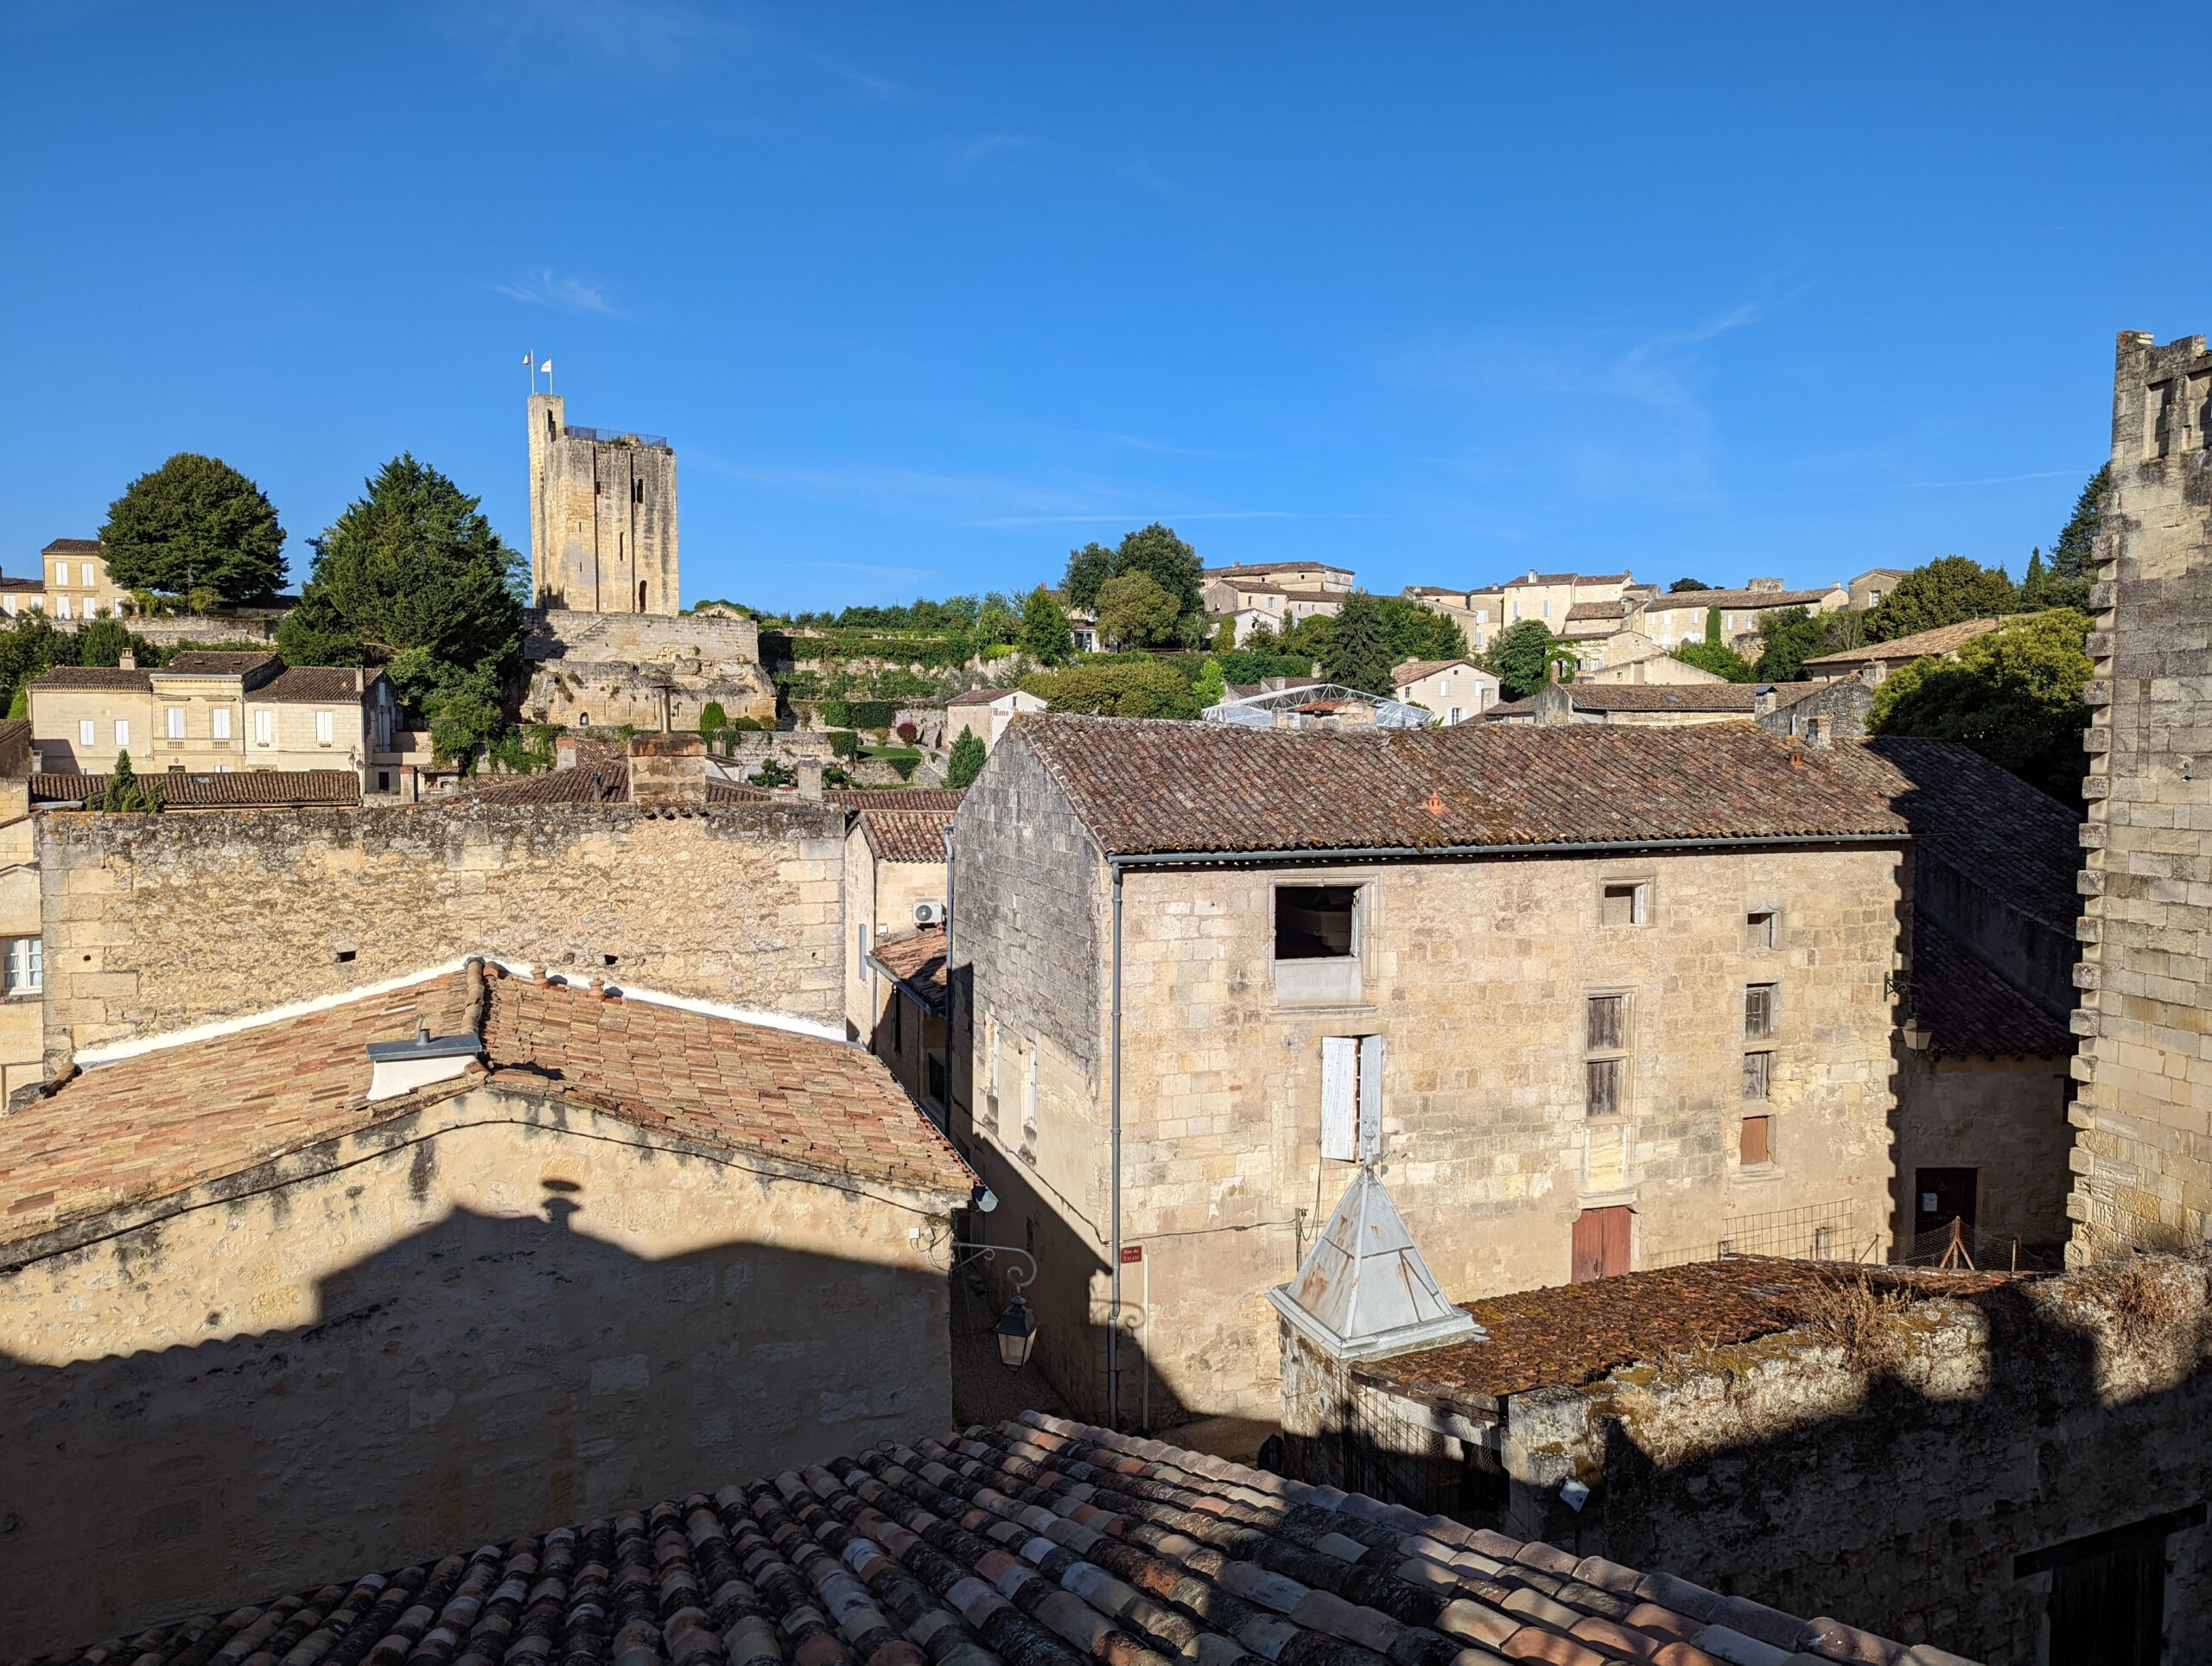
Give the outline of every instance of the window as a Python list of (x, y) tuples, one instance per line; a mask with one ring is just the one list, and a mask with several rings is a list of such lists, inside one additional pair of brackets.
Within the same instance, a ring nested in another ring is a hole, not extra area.
[(1586, 1047), (1592, 1052), (1618, 1050), (1624, 1045), (1624, 996), (1618, 994), (1591, 996), (1586, 1002)]
[(81, 584), (86, 588), (90, 588), (94, 587), (96, 583), (94, 563), (88, 562), (80, 563)]
[(1746, 914), (1746, 947), (1754, 950), (1770, 950), (1778, 946), (1778, 913), (1772, 910), (1754, 910)]
[(57, 588), (66, 586), (67, 582), (67, 563), (64, 562), (56, 562), (54, 582)]
[(855, 969), (857, 973), (873, 982), (873, 969), (868, 965), (867, 958), (869, 937), (869, 926), (865, 921), (855, 925)]
[(642, 479), (632, 479), (632, 501), (633, 505), (643, 505), (643, 485)]
[(71, 598), (66, 595), (57, 597), (57, 614), (60, 619), (67, 620), (73, 618)]
[(254, 712), (254, 740), (257, 744), (266, 746), (274, 742), (275, 713), (266, 709)]
[(332, 746), (334, 739), (334, 714), (327, 710), (319, 710), (315, 715), (315, 736), (317, 744), (322, 746)]
[(1770, 1129), (1771, 1117), (1762, 1115), (1742, 1118), (1739, 1135), (1739, 1162), (1743, 1167), (1764, 1167), (1771, 1164)]
[(1753, 1052), (1744, 1054), (1743, 1097), (1746, 1102), (1763, 1101), (1769, 1097), (1771, 1078), (1771, 1053), (1767, 1052)]
[(1753, 1039), (1770, 1037), (1774, 1033), (1774, 1016), (1777, 986), (1770, 983), (1747, 985), (1745, 999), (1745, 1036)]
[(1606, 883), (1602, 889), (1600, 924), (1606, 926), (1643, 925), (1649, 921), (1649, 885), (1648, 881)]
[(1287, 885), (1276, 887), (1274, 894), (1274, 954), (1278, 960), (1346, 957), (1357, 953), (1357, 906), (1360, 887), (1340, 885)]
[(1322, 1041), (1321, 1147), (1324, 1158), (1343, 1161), (1368, 1160), (1381, 1155), (1382, 1042), (1381, 1036), (1327, 1036)]
[(96, 745), (96, 720), (86, 718), (79, 721), (79, 741), (81, 746), (90, 747)]
[(219, 741), (228, 741), (232, 735), (232, 714), (229, 708), (218, 706), (211, 710), (211, 731), (213, 739)]
[(42, 938), (35, 936), (6, 938), (4, 956), (4, 992), (8, 994), (25, 994), (37, 992), (42, 989)]
[(1025, 1143), (1033, 1144), (1037, 1135), (1038, 1090), (1038, 1053), (1033, 1046), (1027, 1052), (1024, 1091), (1023, 1116), (1023, 1137)]
[(118, 749), (127, 748), (130, 743), (130, 730), (128, 720), (117, 720), (114, 724), (115, 743)]
[(168, 739), (180, 741), (185, 737), (185, 709), (181, 707), (171, 706), (166, 709), (166, 734)]
[(1625, 996), (1618, 993), (1588, 996), (1586, 1001), (1585, 1038), (1586, 1115), (1591, 1117), (1609, 1117), (1624, 1114), (1627, 1061), (1621, 1054), (1625, 1046)]
[(1620, 1115), (1622, 1109), (1622, 1092), (1623, 1059), (1617, 1058), (1586, 1060), (1586, 1115), (1592, 1117), (1605, 1117)]

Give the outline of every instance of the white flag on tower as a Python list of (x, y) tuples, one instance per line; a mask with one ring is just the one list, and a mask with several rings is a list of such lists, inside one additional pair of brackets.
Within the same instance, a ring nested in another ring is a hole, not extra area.
[(553, 361), (549, 359), (541, 363), (538, 367), (541, 372), (550, 375), (554, 369)]

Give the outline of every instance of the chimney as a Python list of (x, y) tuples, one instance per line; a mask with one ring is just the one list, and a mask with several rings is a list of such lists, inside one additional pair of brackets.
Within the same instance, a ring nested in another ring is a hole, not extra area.
[(556, 770), (563, 770), (575, 768), (578, 762), (579, 747), (577, 739), (574, 735), (563, 734), (556, 738), (554, 749)]
[(401, 765), (398, 771), (398, 794), (401, 802), (410, 804), (420, 802), (419, 773), (416, 765)]
[(667, 733), (635, 736), (630, 742), (628, 751), (630, 802), (641, 804), (704, 805), (706, 796), (707, 773), (704, 737), (697, 734)]
[(1748, 580), (1745, 587), (1747, 591), (1754, 593), (1780, 593), (1784, 588), (1782, 579), (1770, 577), (1754, 577)]
[(121, 652), (118, 662), (118, 668), (127, 670), (136, 670), (137, 666), (135, 651), (127, 647)]
[(424, 1086), (456, 1078), (482, 1058), (483, 1047), (480, 1036), (472, 1033), (444, 1037), (432, 1037), (427, 1021), (423, 1021), (411, 1040), (368, 1043), (366, 1052), (372, 1066), (372, 1080), (366, 1097), (372, 1103), (399, 1097)]
[(823, 795), (823, 764), (817, 759), (801, 759), (796, 764), (798, 794), (801, 799), (819, 802)]
[(1754, 691), (1754, 715), (1762, 716), (1769, 715), (1775, 709), (1777, 698), (1775, 684), (1760, 684)]

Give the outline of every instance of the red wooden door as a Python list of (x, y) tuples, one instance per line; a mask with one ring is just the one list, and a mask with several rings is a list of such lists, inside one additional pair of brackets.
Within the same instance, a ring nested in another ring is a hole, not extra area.
[(1572, 1281), (1584, 1282), (1630, 1271), (1630, 1224), (1633, 1211), (1626, 1205), (1582, 1211), (1573, 1224), (1572, 1243)]

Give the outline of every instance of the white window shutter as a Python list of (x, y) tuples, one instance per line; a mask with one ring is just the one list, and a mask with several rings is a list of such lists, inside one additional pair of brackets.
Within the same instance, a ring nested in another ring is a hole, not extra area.
[(1358, 1046), (1358, 1149), (1361, 1161), (1374, 1160), (1380, 1157), (1382, 1127), (1382, 1039), (1380, 1035), (1361, 1038)]
[(1323, 1037), (1321, 1140), (1322, 1156), (1344, 1162), (1357, 1160), (1358, 1043), (1357, 1037)]

